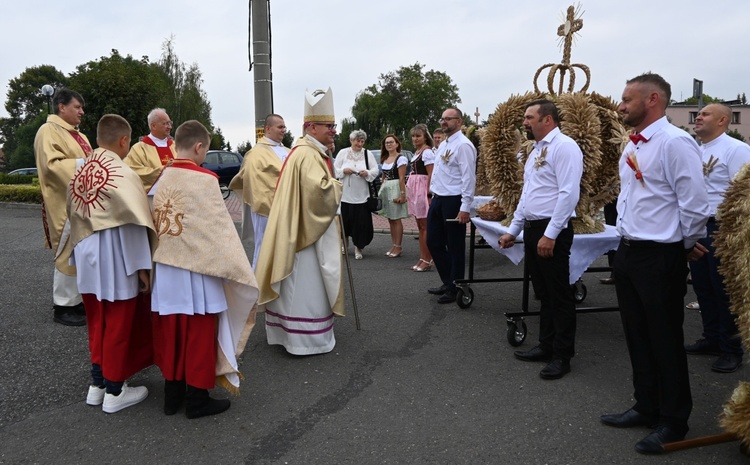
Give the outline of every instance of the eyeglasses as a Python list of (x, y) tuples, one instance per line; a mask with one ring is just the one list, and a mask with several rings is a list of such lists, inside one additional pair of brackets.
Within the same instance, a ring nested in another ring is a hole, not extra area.
[(323, 126), (327, 128), (329, 130), (334, 130), (337, 128), (337, 124), (336, 123), (330, 124), (317, 123), (313, 123), (313, 124)]
[(166, 126), (173, 126), (173, 121), (165, 121), (162, 123)]
[(439, 119), (439, 122), (448, 122), (452, 120), (461, 119), (460, 117), (443, 117)]

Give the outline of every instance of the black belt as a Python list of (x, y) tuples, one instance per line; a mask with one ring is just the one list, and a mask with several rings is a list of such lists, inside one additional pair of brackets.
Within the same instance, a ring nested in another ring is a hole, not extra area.
[(634, 240), (623, 237), (621, 239), (621, 244), (633, 248), (669, 248), (676, 247), (683, 248), (683, 243), (681, 242), (666, 243), (653, 241), (649, 240)]
[(546, 219), (530, 220), (524, 220), (524, 228), (546, 228), (546, 227), (550, 221), (550, 218), (544, 218)]
[(433, 198), (440, 198), (457, 197), (461, 197), (461, 195), (460, 194), (456, 195), (439, 195), (434, 193), (430, 193), (432, 199)]

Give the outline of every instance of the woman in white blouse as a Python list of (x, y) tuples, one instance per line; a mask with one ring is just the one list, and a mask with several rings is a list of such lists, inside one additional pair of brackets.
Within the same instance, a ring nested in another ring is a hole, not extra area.
[(383, 209), (378, 213), (388, 218), (392, 243), (392, 247), (385, 255), (391, 258), (401, 257), (402, 253), (403, 228), (402, 219), (408, 217), (406, 190), (406, 172), (408, 161), (406, 157), (401, 155), (402, 145), (395, 135), (389, 134), (384, 137), (381, 145), (382, 185), (379, 195), (382, 200)]
[[(351, 132), (350, 137), (351, 147), (340, 150), (335, 160), (334, 169), (336, 178), (342, 180), (343, 186), (341, 205), (341, 214), (344, 225), (345, 237), (351, 237), (355, 248), (355, 259), (359, 260), (363, 258), (362, 251), (373, 240), (373, 226), (371, 213), (368, 209), (366, 203), (369, 193), (368, 183), (375, 179), (378, 175), (378, 165), (373, 155), (363, 148), (367, 137), (366, 133), (360, 129)], [(364, 161), (367, 156), (367, 163)]]
[(435, 156), (432, 148), (433, 142), (426, 124), (417, 124), (410, 132), (416, 155), (411, 159), (411, 172), (406, 185), (409, 213), (415, 216), (419, 235), (420, 257), (416, 265), (412, 266), (413, 271), (420, 272), (431, 271), (433, 264), (431, 255), (426, 243), (426, 221), (429, 204), (428, 194)]

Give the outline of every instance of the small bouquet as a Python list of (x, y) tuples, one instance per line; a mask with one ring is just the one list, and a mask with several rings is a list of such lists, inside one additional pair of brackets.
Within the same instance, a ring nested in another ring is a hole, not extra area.
[(631, 151), (626, 156), (626, 162), (631, 169), (635, 172), (635, 176), (637, 180), (639, 180), (642, 186), (645, 186), (645, 182), (644, 182), (642, 173), (639, 168), (635, 153)]
[(712, 155), (711, 155), (709, 159), (706, 163), (703, 163), (703, 173), (704, 177), (707, 177), (712, 171), (718, 162), (719, 160)]
[(546, 164), (546, 157), (548, 149), (549, 148), (545, 147), (541, 150), (540, 156), (539, 154), (534, 160), (534, 168), (537, 170)]

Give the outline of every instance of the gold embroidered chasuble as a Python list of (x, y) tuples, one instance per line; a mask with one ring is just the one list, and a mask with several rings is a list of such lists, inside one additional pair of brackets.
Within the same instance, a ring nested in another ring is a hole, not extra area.
[[(321, 240), (333, 221), (337, 221), (336, 228), (340, 227), (336, 214), (342, 193), (342, 183), (333, 177), (330, 167), (330, 158), (313, 142), (305, 138), (300, 138), (284, 164), (272, 204), (256, 271), (260, 290), (259, 304), (264, 305), (279, 298), (278, 284), (293, 273), (295, 254)], [(319, 269), (325, 281), (330, 306), (333, 313), (341, 316), (345, 314), (343, 291), (343, 280), (341, 250), (341, 234), (335, 239), (319, 245), (318, 252), (328, 255), (337, 254), (337, 260), (325, 260), (337, 264), (336, 269)]]
[[(75, 267), (70, 266), (67, 261), (60, 258), (59, 250), (64, 227), (67, 220), (66, 201), (66, 194), (68, 186), (76, 170), (76, 160), (84, 158), (90, 154), (91, 147), (85, 135), (56, 115), (52, 114), (47, 116), (47, 122), (41, 126), (36, 135), (34, 143), (34, 149), (38, 174), (43, 200), (43, 215), (46, 241), (45, 246), (52, 249), (56, 254), (55, 266), (59, 271), (68, 275), (75, 275)], [(70, 132), (76, 132), (89, 151), (88, 154)]]
[[(125, 159), (125, 163), (129, 165), (140, 177), (145, 191), (149, 191), (160, 174), (166, 162), (160, 156), (156, 146), (140, 141), (131, 147), (130, 151)], [(169, 148), (172, 153), (172, 158), (176, 158), (176, 151), (174, 143), (170, 143)]]
[(275, 143), (264, 137), (245, 155), (240, 171), (232, 180), (229, 186), (230, 190), (243, 190), (243, 200), (257, 214), (268, 217), (282, 164), (281, 160), (273, 149)]

